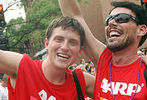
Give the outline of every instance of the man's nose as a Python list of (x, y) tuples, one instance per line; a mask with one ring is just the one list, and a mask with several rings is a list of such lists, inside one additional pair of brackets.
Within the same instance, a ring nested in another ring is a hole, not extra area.
[(116, 19), (111, 19), (108, 23), (109, 26), (114, 25), (116, 25), (118, 23), (114, 20)]
[(62, 44), (61, 49), (64, 51), (68, 51), (69, 49), (69, 45), (67, 41), (66, 41)]

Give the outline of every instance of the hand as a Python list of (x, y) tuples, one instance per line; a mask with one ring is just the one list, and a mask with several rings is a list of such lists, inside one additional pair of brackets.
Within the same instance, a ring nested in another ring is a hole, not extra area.
[(142, 56), (143, 60), (147, 66), (147, 55), (143, 55), (145, 56)]

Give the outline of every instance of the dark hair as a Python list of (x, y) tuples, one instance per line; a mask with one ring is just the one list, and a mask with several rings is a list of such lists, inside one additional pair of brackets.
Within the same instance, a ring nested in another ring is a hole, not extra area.
[[(136, 18), (138, 21), (138, 23), (136, 23), (140, 25), (145, 24), (147, 27), (147, 10), (145, 9), (140, 5), (138, 5), (132, 2), (126, 1), (116, 2), (118, 1), (114, 1), (110, 4), (115, 7), (111, 10), (111, 11), (116, 8), (119, 7), (124, 7), (130, 9), (133, 13), (134, 11), (135, 16), (136, 14)], [(143, 36), (142, 35), (141, 41), (140, 39), (139, 46), (138, 47), (142, 45), (146, 39), (147, 38), (147, 34)]]
[(90, 68), (88, 63), (85, 67), (85, 69), (88, 71), (86, 72), (91, 72), (91, 66)]
[(80, 23), (75, 19), (70, 17), (62, 17), (64, 16), (61, 17), (56, 19), (52, 21), (52, 22), (48, 27), (46, 31), (46, 36), (48, 40), (51, 36), (52, 34), (52, 33), (55, 28), (60, 27), (64, 30), (70, 27), (75, 31), (77, 31), (79, 33), (81, 42), (80, 45), (83, 46), (84, 45), (85, 37), (85, 33), (84, 29)]

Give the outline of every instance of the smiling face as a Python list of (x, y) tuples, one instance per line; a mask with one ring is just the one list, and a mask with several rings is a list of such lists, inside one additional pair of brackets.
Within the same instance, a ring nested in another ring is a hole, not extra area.
[(48, 55), (47, 59), (50, 65), (58, 68), (66, 69), (67, 67), (75, 62), (77, 57), (78, 57), (81, 49), (79, 48), (81, 48), (80, 43), (80, 38), (79, 34), (70, 27), (65, 29), (64, 31), (61, 27), (58, 27), (54, 29), (52, 34), (50, 38), (49, 39), (48, 41), (46, 38), (45, 43), (46, 49), (48, 53)]
[[(109, 49), (114, 52), (119, 51), (129, 46), (137, 41), (137, 34), (136, 34), (138, 27), (135, 21), (131, 19), (128, 22), (124, 23), (118, 23), (113, 19), (107, 24), (109, 25), (105, 27), (105, 33), (107, 44), (108, 49)], [(121, 7), (117, 7), (119, 8), (116, 8), (113, 10), (112, 11), (110, 14), (111, 15), (115, 15), (120, 13), (124, 13), (132, 15), (134, 17), (135, 17), (134, 13), (130, 10), (126, 8)]]

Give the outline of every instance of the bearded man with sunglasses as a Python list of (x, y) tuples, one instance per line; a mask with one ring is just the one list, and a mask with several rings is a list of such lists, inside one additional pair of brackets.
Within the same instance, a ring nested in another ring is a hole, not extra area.
[(105, 30), (106, 44), (104, 44), (95, 38), (91, 32), (88, 26), (84, 20), (80, 11), (78, 4), (75, 0), (59, 0), (59, 5), (60, 3), (61, 10), (64, 16), (71, 16), (75, 18), (79, 21), (80, 21), (84, 28), (86, 33), (86, 43), (84, 49), (84, 50), (89, 57), (90, 57), (93, 62), (98, 62), (97, 70), (95, 87), (94, 96), (94, 100), (135, 100), (147, 100), (147, 88), (146, 81), (144, 75), (145, 68), (146, 66), (142, 59), (137, 56), (137, 51), (139, 46), (141, 46), (146, 39), (147, 35), (147, 13), (145, 9), (139, 5), (135, 4), (131, 2), (123, 1), (125, 2), (112, 2), (112, 6), (114, 6), (114, 8), (110, 11), (109, 15), (106, 19), (105, 24)]

